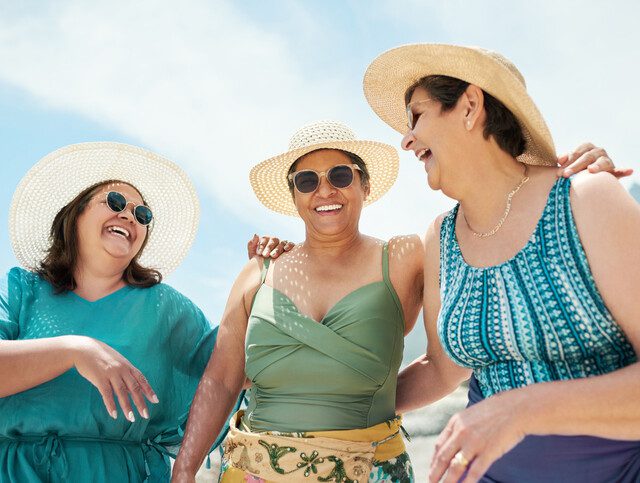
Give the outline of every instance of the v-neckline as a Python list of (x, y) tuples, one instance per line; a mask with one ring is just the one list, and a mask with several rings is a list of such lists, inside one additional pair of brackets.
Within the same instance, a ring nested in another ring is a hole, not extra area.
[(361, 286), (349, 292), (342, 297), (332, 306), (319, 321), (301, 312), (293, 300), (283, 292), (265, 283), (260, 287), (260, 291), (264, 287), (266, 287), (282, 296), (282, 297), (286, 298), (300, 316), (316, 323), (323, 325), (326, 320), (335, 309), (339, 305), (348, 298), (358, 292), (368, 287), (379, 284), (384, 284), (385, 280), (379, 280)]
[(112, 298), (116, 298), (119, 294), (127, 293), (133, 288), (129, 285), (124, 285), (124, 286), (102, 297), (92, 301), (85, 298), (79, 295), (72, 291), (67, 292), (75, 299), (85, 304), (90, 306), (94, 306), (99, 304), (104, 301), (109, 300)]

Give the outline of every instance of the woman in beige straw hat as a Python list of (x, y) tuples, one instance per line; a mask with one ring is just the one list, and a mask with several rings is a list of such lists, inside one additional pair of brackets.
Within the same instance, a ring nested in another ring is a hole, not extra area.
[(398, 151), (385, 144), (357, 139), (351, 130), (341, 123), (326, 121), (303, 127), (293, 136), (288, 152), (257, 164), (249, 175), (254, 192), (265, 206), (280, 213), (301, 217), (305, 225), (305, 241), (274, 261), (255, 258), (243, 270), (234, 284), (220, 327), (218, 343), (194, 400), (183, 446), (174, 467), (174, 481), (191, 481), (213, 440), (212, 436), (219, 432), (247, 376), (252, 384), (248, 410), (233, 417), (223, 459), (222, 482), (249, 481), (414, 481), (395, 410), (396, 380), (402, 357), (404, 335), (413, 327), (422, 303), (422, 246), (418, 237), (398, 237), (386, 242), (361, 234), (358, 228), (362, 207), (377, 200), (394, 184), (398, 169)]
[(640, 298), (640, 249), (640, 208), (610, 174), (598, 173), (558, 179), (555, 149), (545, 122), (527, 92), (523, 77), (512, 63), (499, 54), (477, 48), (424, 44), (404, 46), (385, 52), (373, 61), (363, 78), (366, 98), (380, 118), (403, 135), (402, 145), (424, 163), (429, 186), (459, 201), (455, 208), (437, 218), (427, 231), (425, 246), (425, 322), (428, 340), (427, 352), (401, 373), (398, 390), (398, 411), (407, 411), (439, 399), (471, 375), (470, 407), (452, 418), (439, 437), (429, 481), (491, 481), (634, 482), (640, 480), (640, 397), (638, 353), (640, 346)]
[(10, 234), (15, 255), (24, 268), (12, 268), (0, 286), (0, 481), (31, 482), (116, 482), (169, 481), (170, 469), (168, 456), (181, 441), (182, 428), (198, 383), (217, 337), (202, 313), (188, 298), (159, 281), (179, 265), (194, 239), (199, 221), (199, 204), (195, 190), (184, 172), (172, 162), (141, 148), (117, 143), (84, 143), (64, 147), (44, 157), (25, 176), (14, 193), (10, 215)]

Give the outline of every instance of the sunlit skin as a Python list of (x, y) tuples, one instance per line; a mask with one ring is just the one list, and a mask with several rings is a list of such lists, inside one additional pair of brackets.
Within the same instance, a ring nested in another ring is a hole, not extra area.
[[(113, 291), (124, 286), (125, 282), (122, 278), (122, 273), (139, 252), (144, 242), (148, 228), (136, 222), (133, 211), (135, 205), (144, 204), (141, 196), (136, 189), (126, 183), (112, 183), (102, 188), (91, 200), (78, 218), (77, 223), (78, 244), (79, 248), (78, 261), (75, 271), (75, 276), (79, 287), (74, 291), (79, 295), (90, 299), (109, 290)], [(119, 213), (114, 212), (106, 205), (106, 196), (109, 191), (117, 191), (124, 195), (128, 203), (126, 209)], [(108, 229), (115, 226), (123, 228), (129, 233), (126, 237)], [(92, 280), (91, 284), (83, 283), (87, 280)]]

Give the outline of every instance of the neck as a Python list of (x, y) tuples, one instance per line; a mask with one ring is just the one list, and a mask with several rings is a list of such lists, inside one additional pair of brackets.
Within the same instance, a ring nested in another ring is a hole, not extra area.
[(76, 288), (74, 291), (77, 295), (87, 300), (92, 301), (97, 300), (108, 295), (125, 286), (126, 282), (123, 279), (123, 269), (115, 268), (108, 268), (97, 266), (97, 264), (86, 263), (79, 261), (74, 271), (74, 278), (76, 282)]
[(504, 214), (507, 204), (507, 197), (523, 180), (525, 173), (525, 166), (514, 158), (496, 146), (480, 157), (467, 164), (472, 167), (467, 174), (469, 182), (466, 190), (457, 197), (462, 208), (464, 216), (472, 230), (479, 232), (487, 232), (493, 229)]
[(342, 255), (352, 249), (360, 246), (364, 237), (357, 229), (347, 234), (342, 234), (329, 236), (317, 235), (312, 234), (307, 230), (306, 238), (303, 244), (303, 248), (310, 253), (317, 253), (321, 252), (324, 256), (335, 256)]

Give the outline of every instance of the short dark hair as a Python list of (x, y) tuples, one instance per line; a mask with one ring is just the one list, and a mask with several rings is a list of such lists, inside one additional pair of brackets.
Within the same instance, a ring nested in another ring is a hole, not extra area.
[[(35, 271), (53, 286), (56, 294), (74, 290), (77, 286), (74, 276), (74, 271), (77, 263), (78, 249), (77, 220), (96, 193), (106, 185), (114, 183), (128, 184), (118, 180), (110, 180), (93, 185), (84, 190), (58, 212), (51, 226), (50, 235), (52, 242), (44, 258)], [(145, 288), (150, 287), (161, 282), (162, 276), (160, 272), (154, 269), (141, 266), (138, 261), (148, 240), (148, 230), (143, 244), (139, 252), (128, 265), (123, 274), (123, 279), (128, 285)]]
[[(360, 179), (361, 185), (364, 189), (369, 186), (370, 175), (365, 162), (357, 155), (348, 151), (338, 149), (334, 150), (340, 151), (349, 157), (351, 161), (351, 163), (357, 165), (360, 169)], [(294, 186), (293, 181), (289, 179), (289, 174), (290, 174), (296, 171), (296, 167), (300, 160), (309, 154), (314, 152), (334, 148), (323, 148), (305, 154), (297, 159), (290, 167), (287, 174), (287, 183), (292, 196), (294, 193)]]
[[(484, 98), (484, 106), (486, 113), (486, 120), (483, 133), (486, 140), (492, 135), (501, 148), (514, 157), (520, 156), (526, 150), (526, 141), (521, 127), (513, 113), (501, 102), (483, 90)], [(466, 90), (469, 85), (468, 82), (452, 77), (440, 75), (431, 75), (420, 79), (407, 89), (405, 96), (405, 104), (408, 104), (416, 88), (420, 87), (426, 90), (431, 97), (440, 102), (442, 111), (448, 111), (454, 108), (460, 97)]]

